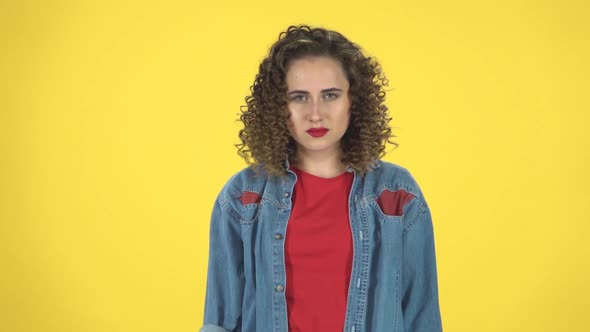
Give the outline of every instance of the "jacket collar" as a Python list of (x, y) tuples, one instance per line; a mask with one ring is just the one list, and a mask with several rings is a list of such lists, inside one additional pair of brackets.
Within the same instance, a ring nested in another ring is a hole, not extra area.
[[(375, 159), (369, 166), (369, 169), (372, 170), (379, 168), (382, 165), (379, 163), (379, 159)], [(291, 167), (290, 169), (290, 164), (289, 160), (288, 155), (285, 157), (284, 164), (284, 165), (287, 170), (287, 171), (292, 172)], [(348, 164), (345, 170), (348, 172), (354, 173), (354, 169), (349, 165)]]

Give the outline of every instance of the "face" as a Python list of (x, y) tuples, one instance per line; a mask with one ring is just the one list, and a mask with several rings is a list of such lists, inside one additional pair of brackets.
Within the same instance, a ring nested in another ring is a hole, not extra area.
[(293, 60), (290, 64), (286, 73), (287, 95), (287, 104), (289, 115), (288, 125), (291, 135), (298, 145), (298, 154), (303, 156), (312, 155), (322, 155), (327, 157), (340, 154), (340, 140), (347, 130), (350, 118), (350, 100), (348, 94), (349, 84), (342, 66), (339, 61), (329, 57), (318, 57), (314, 56)]

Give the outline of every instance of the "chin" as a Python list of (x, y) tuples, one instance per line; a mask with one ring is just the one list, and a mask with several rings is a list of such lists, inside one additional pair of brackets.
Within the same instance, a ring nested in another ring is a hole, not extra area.
[(328, 144), (324, 144), (320, 145), (313, 145), (303, 146), (303, 148), (307, 151), (314, 152), (318, 152), (328, 150), (329, 150), (334, 147), (333, 146)]

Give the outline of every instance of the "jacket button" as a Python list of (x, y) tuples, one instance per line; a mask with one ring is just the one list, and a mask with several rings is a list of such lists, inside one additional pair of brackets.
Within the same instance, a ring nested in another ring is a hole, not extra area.
[(284, 195), (285, 198), (287, 198), (291, 195), (290, 194), (289, 192), (285, 192)]
[(275, 235), (275, 239), (277, 240), (281, 240), (282, 239), (282, 235), (278, 233), (276, 234)]
[(285, 289), (284, 288), (282, 285), (278, 285), (276, 288), (276, 291), (281, 292)]

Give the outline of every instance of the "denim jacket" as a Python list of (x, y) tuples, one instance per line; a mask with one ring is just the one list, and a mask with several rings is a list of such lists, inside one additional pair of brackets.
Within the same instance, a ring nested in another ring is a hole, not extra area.
[[(347, 302), (344, 332), (433, 332), (442, 331), (438, 292), (433, 226), (429, 207), (417, 183), (407, 169), (392, 163), (376, 160), (364, 177), (355, 173), (349, 197), (349, 216), (353, 242), (353, 262)], [(284, 241), (292, 204), (291, 198), (297, 177), (286, 162), (288, 177), (267, 176), (263, 171), (257, 176), (251, 168), (246, 168), (234, 175), (223, 187), (214, 204), (210, 226), (209, 256), (203, 326), (201, 332), (241, 331), (246, 332), (288, 332), (288, 321), (285, 295), (286, 279)], [(349, 166), (346, 171), (354, 172)]]

